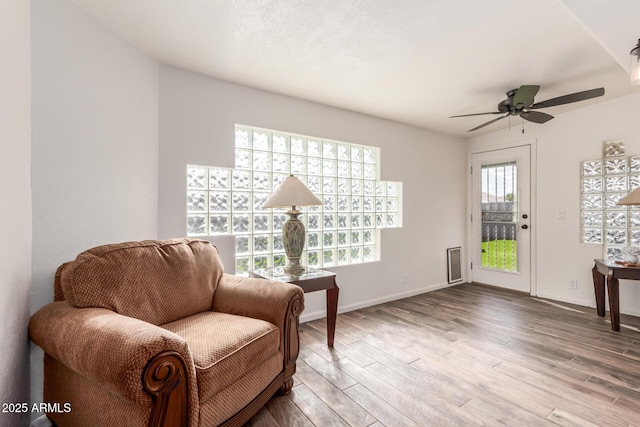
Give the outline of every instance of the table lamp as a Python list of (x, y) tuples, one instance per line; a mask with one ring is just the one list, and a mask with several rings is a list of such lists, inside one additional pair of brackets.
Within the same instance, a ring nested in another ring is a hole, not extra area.
[(290, 210), (286, 212), (288, 218), (283, 227), (283, 242), (287, 258), (287, 263), (284, 269), (285, 273), (296, 276), (303, 273), (305, 269), (300, 263), (300, 259), (305, 243), (305, 228), (302, 222), (297, 217), (302, 213), (295, 207), (317, 205), (323, 205), (322, 201), (311, 192), (297, 177), (290, 175), (284, 181), (265, 202), (262, 207), (267, 208), (290, 207)]
[(628, 195), (617, 202), (616, 205), (627, 206), (636, 206), (640, 205), (640, 188), (636, 188), (636, 189), (629, 193)]

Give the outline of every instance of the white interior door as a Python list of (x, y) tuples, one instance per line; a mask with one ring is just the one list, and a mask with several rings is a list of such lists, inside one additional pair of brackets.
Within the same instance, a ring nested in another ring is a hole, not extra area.
[(531, 293), (531, 202), (530, 198), (531, 174), (530, 145), (472, 154), (472, 225), (473, 241), (471, 274), (473, 281)]

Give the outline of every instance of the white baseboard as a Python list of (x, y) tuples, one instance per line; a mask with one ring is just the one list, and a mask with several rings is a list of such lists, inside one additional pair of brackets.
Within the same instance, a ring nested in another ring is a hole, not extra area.
[[(463, 281), (454, 284), (442, 283), (408, 291), (394, 294), (378, 298), (338, 307), (338, 313), (343, 313), (380, 304), (421, 294), (461, 284), (467, 282)], [(595, 314), (595, 305), (594, 301), (590, 299), (586, 300), (574, 298), (565, 298), (554, 295), (538, 292), (536, 297), (550, 300), (583, 306), (589, 309), (593, 309)], [(300, 323), (303, 323), (326, 317), (326, 310), (320, 310), (313, 312), (303, 313), (300, 318)], [(640, 317), (640, 310), (626, 310), (623, 314)]]
[[(593, 310), (594, 314), (596, 306), (595, 303), (595, 299), (591, 299), (585, 300), (580, 299), (564, 298), (556, 296), (538, 292), (536, 297), (562, 302), (583, 306)], [(640, 317), (640, 310), (635, 309), (629, 310), (621, 311), (622, 315), (623, 314)], [(608, 298), (605, 294), (605, 305), (607, 310), (609, 309), (608, 304)]]
[(52, 427), (52, 423), (51, 422), (46, 415), (41, 415), (41, 416), (35, 419), (30, 423), (30, 427)]
[(590, 300), (585, 300), (574, 298), (567, 298), (559, 297), (556, 295), (552, 295), (544, 293), (538, 292), (537, 293), (536, 297), (561, 302), (578, 305), (586, 307), (595, 309), (595, 305), (594, 301)]
[[(360, 302), (338, 307), (338, 313), (343, 313), (353, 311), (359, 309), (376, 305), (405, 298), (445, 288), (464, 283), (465, 282), (457, 282), (459, 283), (450, 284), (446, 283), (436, 284), (421, 288), (385, 296), (379, 298), (362, 301)], [(326, 317), (326, 310), (320, 310), (315, 312), (305, 313), (304, 311), (300, 318), (300, 323), (303, 323)]]

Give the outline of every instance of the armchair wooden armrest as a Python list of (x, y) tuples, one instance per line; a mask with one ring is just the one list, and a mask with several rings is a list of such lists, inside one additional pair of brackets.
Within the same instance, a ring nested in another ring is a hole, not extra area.
[[(189, 400), (198, 398), (189, 385), (195, 383), (195, 368), (186, 342), (179, 336), (158, 326), (136, 319), (120, 315), (107, 309), (97, 308), (73, 308), (65, 300), (44, 306), (32, 316), (29, 325), (29, 334), (32, 340), (48, 354), (71, 369), (105, 388), (138, 404), (152, 407), (151, 417), (156, 419), (152, 425), (188, 425), (189, 415)], [(172, 421), (168, 418), (179, 418)]]

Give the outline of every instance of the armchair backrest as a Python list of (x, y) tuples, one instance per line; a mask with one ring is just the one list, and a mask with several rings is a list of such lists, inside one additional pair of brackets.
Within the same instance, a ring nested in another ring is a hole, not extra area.
[(169, 240), (129, 242), (99, 246), (81, 253), (75, 260), (63, 265), (56, 274), (56, 299), (64, 298), (73, 306), (106, 308), (123, 315), (136, 318), (157, 325), (166, 323), (211, 309), (214, 291), (224, 271), (216, 248), (207, 241), (196, 239), (171, 239)]

